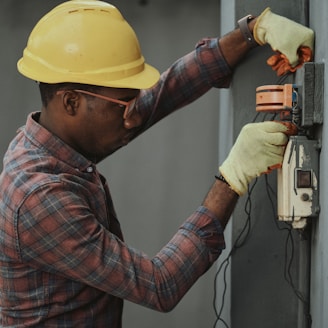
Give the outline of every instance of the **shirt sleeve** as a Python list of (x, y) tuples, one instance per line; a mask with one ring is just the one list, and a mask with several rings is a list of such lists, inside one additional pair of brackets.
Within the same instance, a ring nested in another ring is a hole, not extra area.
[(232, 71), (226, 62), (221, 52), (218, 38), (204, 38), (198, 42), (194, 50), (178, 60), (162, 74), (158, 83), (153, 87), (149, 89), (141, 91), (139, 99), (136, 105), (139, 112), (144, 116), (145, 120), (148, 119), (146, 129), (166, 116), (178, 109), (189, 104), (207, 92), (210, 88), (225, 88), (229, 87), (232, 76)]
[(20, 260), (34, 269), (49, 272), (55, 276), (64, 277), (98, 289), (115, 296), (135, 302), (160, 311), (169, 311), (174, 307), (193, 284), (211, 265), (217, 258), (224, 246), (223, 230), (215, 216), (202, 206), (185, 221), (167, 245), (151, 259), (144, 253), (129, 246), (107, 230), (100, 222), (103, 218), (98, 218), (91, 212), (87, 200), (75, 193), (62, 183), (51, 183), (43, 186), (34, 191), (24, 202), (19, 209), (19, 214), (16, 219), (17, 239)]

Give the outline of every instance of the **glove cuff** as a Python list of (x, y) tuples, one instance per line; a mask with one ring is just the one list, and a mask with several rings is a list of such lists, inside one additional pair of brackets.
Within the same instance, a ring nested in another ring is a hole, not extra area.
[(258, 17), (254, 26), (253, 33), (254, 38), (257, 43), (262, 46), (262, 45), (266, 44), (266, 38), (265, 40), (266, 31), (266, 27), (263, 23), (264, 16), (268, 16), (264, 19), (268, 19), (272, 14), (272, 12), (270, 8), (268, 6)]
[(219, 171), (222, 176), (227, 183), (229, 184), (230, 188), (240, 196), (241, 196), (246, 193), (248, 187), (248, 183), (247, 178), (241, 179), (241, 174), (237, 174), (240, 172), (236, 172), (233, 169), (232, 165), (230, 165), (225, 162), (219, 167)]

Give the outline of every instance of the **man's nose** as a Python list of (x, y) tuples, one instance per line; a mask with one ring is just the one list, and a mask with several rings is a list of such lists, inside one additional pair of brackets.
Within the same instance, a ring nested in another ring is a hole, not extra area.
[(140, 126), (141, 125), (143, 120), (141, 114), (135, 110), (125, 119), (124, 120), (124, 125), (126, 129), (132, 129)]

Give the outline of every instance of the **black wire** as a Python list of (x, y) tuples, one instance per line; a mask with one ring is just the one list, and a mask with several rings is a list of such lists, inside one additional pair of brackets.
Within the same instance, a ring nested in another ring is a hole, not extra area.
[[(294, 293), (298, 299), (302, 302), (305, 307), (309, 305), (309, 300), (306, 300), (304, 296), (295, 286), (293, 279), (292, 273), (291, 273), (295, 250), (294, 240), (292, 235), (293, 231), (291, 225), (285, 222), (285, 227), (279, 226), (276, 213), (274, 216), (276, 219), (274, 221), (278, 230), (282, 231), (284, 230), (288, 233), (285, 242), (285, 257), (284, 274), (284, 278), (291, 287)], [(266, 175), (266, 188), (267, 192), (272, 208), (272, 209), (275, 214), (275, 209), (273, 200), (269, 192), (270, 191), (274, 193), (273, 189), (268, 181), (268, 177)], [(309, 318), (311, 318), (311, 314), (309, 312), (304, 314)], [(290, 245), (290, 250), (289, 261), (288, 256), (289, 243)]]
[(214, 288), (215, 292), (215, 296), (213, 302), (213, 304), (216, 316), (216, 319), (213, 327), (215, 328), (218, 322), (222, 322), (226, 328), (229, 328), (228, 324), (221, 317), (224, 306), (224, 301), (227, 289), (226, 275), (227, 269), (228, 268), (230, 263), (229, 261), (231, 253), (232, 252), (230, 252), (226, 259), (222, 262), (215, 276), (215, 280), (214, 281), (216, 287), (216, 285), (217, 280), (218, 276), (221, 271), (222, 267), (225, 266), (224, 269), (223, 279), (224, 283), (224, 290), (222, 294), (222, 298), (221, 305), (219, 312), (217, 311), (216, 306), (216, 288)]
[[(258, 180), (257, 177), (251, 186), (248, 186), (247, 198), (245, 204), (244, 210), (247, 216), (245, 223), (241, 231), (236, 239), (232, 248), (226, 258), (222, 262), (215, 275), (214, 282), (214, 292), (213, 305), (216, 317), (213, 328), (216, 328), (217, 323), (222, 322), (225, 328), (229, 328), (229, 326), (226, 322), (221, 316), (224, 308), (225, 296), (227, 291), (226, 274), (230, 263), (230, 259), (233, 253), (244, 245), (248, 239), (251, 229), (251, 211), (252, 205), (251, 196), (256, 184)], [(220, 310), (217, 312), (216, 300), (217, 302), (217, 280), (224, 266), (223, 281), (224, 285), (221, 300)], [(259, 111), (251, 122), (255, 122), (259, 116)]]
[[(227, 283), (226, 278), (227, 270), (229, 266), (231, 257), (234, 252), (245, 244), (248, 239), (251, 229), (251, 207), (252, 209), (251, 197), (253, 190), (257, 182), (257, 177), (251, 186), (248, 187), (248, 191), (244, 209), (246, 214), (247, 214), (247, 218), (245, 223), (241, 231), (235, 241), (233, 246), (228, 255), (223, 261), (217, 271), (215, 275), (214, 282), (214, 294), (213, 305), (216, 316), (216, 319), (214, 323), (213, 327), (216, 328), (217, 323), (222, 322), (226, 328), (229, 328), (229, 326), (226, 322), (221, 316), (224, 308), (225, 298), (227, 290)], [(217, 297), (217, 287), (216, 289), (218, 277), (221, 272), (223, 267), (224, 267), (223, 277), (223, 281), (224, 285), (221, 300), (220, 310), (218, 312), (217, 309), (216, 303)]]
[(267, 195), (271, 205), (272, 209), (273, 216), (274, 220), (273, 220), (278, 230), (282, 231), (287, 230), (285, 231), (290, 232), (292, 229), (289, 223), (283, 222), (283, 225), (285, 226), (280, 226), (276, 211), (276, 207), (272, 197), (270, 194), (270, 192), (272, 193), (275, 199), (276, 199), (277, 195), (275, 191), (270, 184), (268, 180), (268, 176), (266, 175), (265, 174), (266, 187)]
[[(246, 198), (245, 206), (244, 210), (247, 215), (247, 218), (244, 226), (237, 238), (234, 244), (233, 251), (243, 246), (246, 242), (250, 233), (251, 227), (251, 211), (252, 205), (251, 196), (254, 188), (258, 180), (256, 177), (251, 187), (248, 187), (247, 200)], [(244, 237), (242, 241), (240, 241), (245, 231), (246, 231), (246, 235)], [(237, 243), (240, 242), (239, 244)]]

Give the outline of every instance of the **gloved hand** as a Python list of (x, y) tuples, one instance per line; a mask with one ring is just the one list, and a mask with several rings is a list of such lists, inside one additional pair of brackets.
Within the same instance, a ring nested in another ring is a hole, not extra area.
[(284, 55), (285, 55), (288, 60), (291, 67), (295, 67), (299, 61), (298, 50), (301, 46), (309, 48), (313, 53), (314, 32), (311, 29), (284, 17), (273, 13), (270, 8), (266, 8), (257, 19), (253, 31), (255, 41), (261, 45), (268, 43), (274, 51), (278, 51)]
[(280, 167), (283, 160), (283, 156), (286, 145), (288, 141), (288, 135), (296, 132), (292, 123), (284, 123), (268, 121), (266, 122), (248, 124), (243, 127), (238, 137), (227, 158), (219, 168), (219, 171), (229, 184), (232, 190), (241, 196), (247, 191), (248, 185), (252, 179), (259, 176), (264, 173), (269, 173), (272, 169)]
[(272, 69), (276, 72), (278, 76), (281, 76), (289, 72), (294, 72), (299, 68), (306, 62), (308, 62), (312, 60), (312, 52), (310, 48), (301, 46), (298, 50), (299, 63), (294, 67), (291, 66), (286, 56), (278, 52), (267, 60), (267, 64), (272, 67)]

